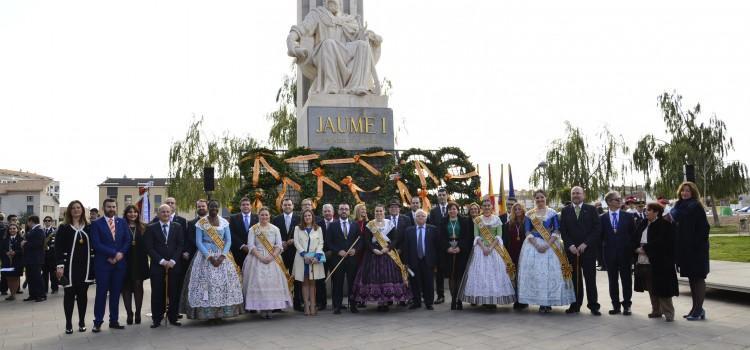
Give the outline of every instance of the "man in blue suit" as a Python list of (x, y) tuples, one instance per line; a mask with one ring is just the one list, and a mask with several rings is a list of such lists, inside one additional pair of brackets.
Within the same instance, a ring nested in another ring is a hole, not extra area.
[(103, 320), (107, 298), (109, 298), (109, 329), (125, 329), (118, 321), (120, 295), (126, 272), (126, 264), (125, 257), (131, 244), (132, 238), (128, 225), (124, 219), (116, 217), (117, 206), (115, 200), (107, 198), (103, 201), (104, 216), (93, 222), (91, 230), (91, 240), (95, 250), (95, 259), (94, 266), (96, 277), (96, 295), (94, 309), (95, 319), (92, 331), (96, 333), (100, 332)]
[[(635, 223), (633, 215), (621, 209), (622, 199), (618, 192), (613, 191), (606, 194), (605, 201), (610, 209), (600, 216), (602, 231), (603, 253), (606, 263), (609, 282), (609, 290), (613, 308), (609, 311), (610, 315), (620, 314), (623, 307), (622, 315), (631, 315), (632, 279), (632, 261), (635, 249), (632, 244), (635, 228)], [(619, 300), (619, 283), (622, 284), (623, 301)]]

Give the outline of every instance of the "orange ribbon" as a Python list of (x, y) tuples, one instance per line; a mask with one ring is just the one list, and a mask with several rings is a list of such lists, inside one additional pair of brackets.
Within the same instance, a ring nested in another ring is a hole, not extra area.
[(311, 173), (317, 177), (317, 195), (314, 201), (314, 206), (317, 206), (317, 202), (322, 198), (324, 193), (323, 190), (323, 183), (327, 184), (339, 192), (341, 192), (341, 187), (335, 182), (329, 178), (324, 175), (325, 173), (322, 168), (316, 168)]
[[(262, 154), (256, 154), (254, 157), (253, 173), (252, 180), (253, 187), (257, 187), (258, 185), (261, 167), (260, 168), (261, 163), (266, 169), (276, 180), (280, 180), (280, 176), (279, 172), (272, 167), (270, 165)], [(249, 156), (240, 160), (240, 164), (241, 163), (248, 160), (253, 158), (253, 156)]]
[(289, 186), (290, 186), (297, 191), (301, 191), (301, 186), (294, 181), (286, 177), (281, 177), (282, 188), (278, 195), (276, 199), (276, 207), (278, 211), (281, 211), (281, 206), (284, 199)]
[(428, 197), (427, 188), (427, 183), (426, 178), (424, 173), (426, 172), (428, 176), (432, 179), (437, 186), (441, 184), (435, 175), (419, 160), (414, 160), (415, 168), (419, 176), (421, 188), (418, 194), (422, 201), (422, 209), (429, 213), (431, 208), (431, 204)]
[(263, 206), (262, 200), (263, 196), (263, 191), (259, 190), (254, 193), (254, 199), (251, 207), (253, 212), (257, 214), (259, 211)]
[(307, 155), (302, 155), (294, 157), (284, 160), (284, 162), (289, 163), (296, 163), (308, 161), (316, 159), (317, 159), (321, 156), (318, 154), (311, 154)]
[(453, 175), (449, 173), (447, 173), (444, 177), (445, 181), (467, 179), (471, 178), (475, 176), (479, 176), (479, 175), (476, 170), (474, 171), (460, 175)]
[(429, 200), (427, 191), (425, 187), (422, 187), (418, 192), (418, 194), (422, 202), (422, 208), (428, 215), (431, 209), (431, 204)]
[(358, 194), (359, 192), (366, 193), (377, 191), (381, 188), (378, 186), (371, 190), (367, 191), (359, 187), (353, 180), (351, 176), (347, 176), (339, 182), (343, 185), (348, 186), (352, 194), (355, 198), (357, 204), (363, 203)]
[(382, 174), (378, 170), (364, 160), (363, 157), (381, 157), (386, 156), (391, 154), (383, 151), (376, 152), (367, 154), (361, 154), (356, 155), (351, 158), (347, 158), (335, 159), (324, 160), (320, 162), (321, 165), (344, 164), (358, 164), (362, 166), (376, 176), (380, 176)]
[(408, 188), (404, 182), (401, 179), (400, 175), (396, 175), (394, 178), (399, 194), (401, 200), (403, 205), (408, 207), (410, 205), (412, 196), (409, 192)]

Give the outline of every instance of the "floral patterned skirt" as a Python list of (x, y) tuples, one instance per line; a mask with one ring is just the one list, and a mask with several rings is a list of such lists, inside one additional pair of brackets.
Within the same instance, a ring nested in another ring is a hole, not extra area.
[[(201, 320), (223, 318), (237, 316), (243, 312), (243, 298), (240, 278), (234, 265), (226, 258), (219, 267), (214, 267), (199, 250), (189, 266), (186, 274), (181, 301), (181, 313), (186, 314), (189, 319), (197, 319)], [(209, 251), (214, 256), (220, 256), (219, 252)]]
[(355, 278), (353, 292), (354, 297), (357, 302), (365, 302), (369, 301), (378, 303), (407, 301), (412, 299), (412, 292), (404, 282), (399, 268), (393, 261), (391, 257), (385, 254), (379, 256), (372, 253), (368, 253), (364, 256), (362, 264)]

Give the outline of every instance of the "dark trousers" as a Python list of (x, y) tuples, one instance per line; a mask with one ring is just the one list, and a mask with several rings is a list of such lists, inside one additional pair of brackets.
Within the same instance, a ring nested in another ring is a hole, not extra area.
[(29, 297), (34, 298), (41, 298), (46, 296), (46, 293), (43, 288), (42, 273), (42, 264), (30, 264), (26, 266), (26, 276), (28, 284), (29, 293)]
[(350, 307), (356, 307), (352, 294), (357, 267), (356, 256), (349, 256), (339, 267), (334, 273), (332, 277), (332, 303), (334, 308), (342, 308), (344, 282), (346, 279), (347, 284), (348, 298)]
[(433, 282), (435, 274), (433, 272), (433, 267), (427, 265), (423, 258), (421, 259), (415, 267), (414, 271), (414, 276), (410, 277), (413, 296), (413, 304), (417, 305), (421, 305), (423, 299), (425, 305), (432, 305), (434, 301), (434, 287)]
[(74, 284), (70, 287), (64, 288), (64, 296), (63, 303), (66, 322), (66, 329), (72, 329), (72, 319), (74, 307), (77, 303), (79, 320), (79, 326), (81, 327), (85, 326), (85, 317), (87, 306), (87, 293), (89, 286), (86, 282)]
[(319, 308), (323, 307), (327, 305), (327, 291), (325, 279), (320, 279), (316, 280), (316, 304)]
[(434, 288), (438, 298), (444, 298), (444, 292), (445, 280), (446, 274), (443, 268), (441, 268), (439, 264), (435, 272), (433, 273), (435, 281), (435, 288)]
[[(157, 263), (157, 268), (151, 268), (150, 274), (151, 292), (151, 301), (152, 319), (154, 324), (159, 324), (164, 317), (167, 298), (169, 302), (169, 307), (167, 311), (167, 319), (171, 322), (176, 322), (179, 308), (179, 297), (180, 291), (178, 287), (181, 275), (179, 272), (180, 267), (168, 270), (169, 272), (165, 274), (165, 269)], [(168, 287), (168, 291), (164, 289)]]
[[(607, 259), (607, 271), (609, 282), (609, 291), (612, 304), (614, 309), (620, 309), (621, 306), (627, 308), (629, 308), (632, 304), (631, 300), (632, 294), (632, 276), (631, 263), (629, 259), (621, 257), (614, 259)], [(623, 299), (621, 303), (619, 297), (619, 284), (622, 283), (622, 293)]]
[(0, 292), (4, 294), (8, 292), (9, 288), (8, 287), (7, 281), (5, 277), (6, 276), (0, 276)]
[(53, 291), (58, 291), (58, 281), (56, 275), (56, 265), (54, 260), (47, 260), (45, 264), (42, 269), (42, 273), (43, 287), (45, 293), (51, 289)]
[(572, 279), (576, 296), (576, 302), (570, 306), (580, 310), (582, 305), (584, 293), (584, 279), (585, 281), (585, 292), (587, 299), (587, 307), (591, 310), (600, 310), (600, 305), (598, 302), (598, 295), (596, 281), (596, 259), (599, 252), (590, 247), (576, 261), (576, 256), (567, 251), (567, 258), (573, 268)]
[[(95, 262), (96, 288), (96, 294), (94, 308), (94, 322), (97, 326), (102, 324), (107, 302), (109, 302), (109, 319), (110, 323), (118, 322), (119, 314), (119, 304), (120, 296), (126, 272), (125, 264), (119, 263), (116, 265), (112, 265), (107, 262)], [(100, 266), (99, 264), (104, 265), (109, 266)]]

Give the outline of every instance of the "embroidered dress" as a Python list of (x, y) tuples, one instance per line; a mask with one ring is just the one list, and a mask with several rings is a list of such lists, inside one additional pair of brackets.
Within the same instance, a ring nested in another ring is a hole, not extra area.
[[(224, 244), (223, 251), (219, 249), (201, 223), (204, 220), (199, 220), (196, 224), (196, 243), (198, 250), (188, 269), (182, 293), (181, 313), (186, 314), (189, 319), (211, 319), (231, 317), (236, 316), (242, 313), (243, 298), (240, 279), (237, 269), (227, 256), (231, 245), (231, 235), (228, 221), (218, 216), (219, 226), (215, 227)], [(219, 267), (215, 267), (208, 261), (208, 255), (217, 258), (224, 253), (225, 258)]]
[(282, 239), (279, 229), (271, 224), (264, 226), (256, 224), (249, 231), (247, 243), (250, 251), (243, 264), (243, 290), (245, 297), (245, 310), (265, 310), (284, 309), (292, 306), (292, 301), (286, 277), (278, 263), (274, 260), (269, 263), (265, 264), (255, 257), (253, 251), (257, 250), (264, 257), (272, 255), (255, 235), (263, 235), (274, 248), (282, 248)]
[[(496, 250), (492, 249), (489, 255), (485, 256), (479, 244), (489, 247), (493, 242), (487, 241), (481, 236), (479, 227), (475, 225), (474, 232), (475, 238), (467, 269), (460, 286), (458, 299), (475, 304), (509, 304), (516, 301), (515, 291), (510, 278), (506, 270), (506, 266), (501, 256)], [(498, 244), (502, 244), (502, 222), (498, 216), (494, 215), (489, 217), (481, 216), (482, 224), (488, 228)]]
[[(353, 290), (353, 294), (357, 302), (375, 302), (382, 304), (389, 302), (404, 302), (412, 299), (412, 292), (405, 283), (400, 269), (388, 254), (377, 255), (373, 253), (372, 249), (382, 250), (384, 248), (378, 242), (369, 228), (365, 224), (365, 252), (361, 266), (355, 278)], [(397, 233), (393, 224), (390, 220), (386, 219), (379, 223), (375, 222), (383, 236), (384, 240), (390, 244), (391, 238), (387, 236)]]
[(519, 291), (518, 298), (520, 303), (544, 306), (558, 306), (571, 304), (576, 300), (572, 283), (563, 279), (559, 258), (551, 248), (540, 254), (529, 241), (531, 237), (535, 237), (538, 246), (547, 245), (541, 234), (536, 230), (532, 224), (531, 218), (536, 215), (550, 234), (557, 237), (556, 244), (559, 249), (564, 249), (560, 243), (559, 222), (557, 213), (548, 207), (545, 211), (531, 210), (526, 214), (525, 225), (527, 236), (522, 247), (519, 259), (518, 287)]

